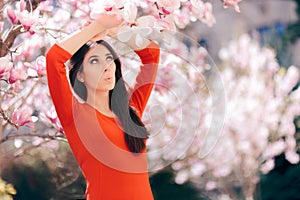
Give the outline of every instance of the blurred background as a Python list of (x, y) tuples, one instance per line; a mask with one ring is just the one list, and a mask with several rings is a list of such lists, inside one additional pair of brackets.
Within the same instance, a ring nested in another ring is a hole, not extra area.
[[(174, 45), (162, 53), (162, 73), (157, 80), (164, 88), (156, 87), (149, 104), (157, 104), (164, 108), (165, 113), (161, 114), (157, 109), (151, 109), (152, 122), (145, 121), (151, 133), (161, 128), (163, 135), (158, 134), (149, 140), (148, 151), (165, 146), (176, 136), (176, 109), (177, 104), (169, 105), (172, 99), (164, 89), (177, 88), (175, 78), (178, 74), (190, 81), (197, 97), (201, 99), (196, 107), (199, 111), (190, 114), (199, 114), (199, 124), (195, 125), (197, 134), (189, 130), (176, 143), (173, 154), (165, 152), (149, 158), (150, 166), (161, 166), (150, 172), (150, 181), (155, 200), (228, 200), (232, 199), (259, 200), (300, 200), (300, 166), (299, 162), (300, 122), (300, 91), (299, 87), (300, 47), (300, 0), (244, 0), (239, 3), (240, 13), (232, 7), (224, 8), (224, 4), (218, 0), (210, 0), (216, 23), (210, 26), (200, 20), (193, 20), (177, 30), (185, 36)], [(81, 23), (78, 17), (84, 16), (84, 5), (88, 1), (25, 1), (33, 10), (38, 8), (42, 23), (38, 30), (34, 29), (23, 30), (19, 25), (26, 22), (13, 23), (6, 9), (10, 7), (16, 10), (20, 9), (20, 1), (3, 1), (1, 5), (1, 57), (8, 57), (9, 61), (0, 60), (1, 98), (0, 187), (0, 199), (29, 200), (33, 199), (46, 200), (84, 199), (85, 181), (64, 136), (50, 99), (45, 76), (43, 56), (51, 44), (66, 32), (71, 32)], [(217, 95), (217, 101), (212, 101), (208, 91), (211, 82), (217, 79), (212, 69), (218, 69), (226, 93)], [(213, 108), (220, 103), (225, 109), (224, 119), (211, 121)], [(176, 56), (189, 55), (192, 63), (167, 59), (170, 55), (167, 50), (180, 53)], [(215, 134), (214, 145), (210, 144), (209, 129), (217, 124), (221, 127), (220, 133)], [(141, 3), (140, 13), (152, 13), (151, 9)], [(193, 139), (187, 144), (181, 143), (190, 133)], [(187, 100), (185, 108), (192, 111), (195, 107)], [(205, 154), (202, 147), (209, 144), (209, 153)], [(8, 47), (7, 35), (11, 36), (12, 45)], [(26, 75), (22, 76), (21, 70), (26, 66)], [(9, 70), (4, 67), (13, 63)], [(83, 13), (71, 12), (77, 9)], [(176, 69), (175, 75), (169, 71)], [(194, 72), (191, 65), (196, 65)], [(131, 62), (124, 59), (125, 64)], [(186, 126), (194, 126), (188, 122)], [(189, 4), (190, 0), (182, 3)], [(160, 125), (163, 120), (165, 125)], [(172, 116), (167, 119), (166, 115)]]

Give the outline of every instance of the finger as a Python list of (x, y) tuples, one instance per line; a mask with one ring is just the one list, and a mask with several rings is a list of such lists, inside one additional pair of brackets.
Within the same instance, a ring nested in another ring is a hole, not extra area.
[(112, 37), (116, 37), (116, 36), (118, 32), (118, 27), (115, 27), (108, 30), (108, 36)]
[(83, 25), (86, 26), (87, 26), (91, 24), (92, 23), (91, 20), (89, 20)]

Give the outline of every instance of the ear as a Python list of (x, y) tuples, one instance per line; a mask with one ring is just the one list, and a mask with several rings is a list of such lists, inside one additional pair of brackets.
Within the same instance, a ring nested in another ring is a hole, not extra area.
[(84, 78), (82, 72), (78, 72), (77, 74), (77, 78), (80, 82), (84, 83)]

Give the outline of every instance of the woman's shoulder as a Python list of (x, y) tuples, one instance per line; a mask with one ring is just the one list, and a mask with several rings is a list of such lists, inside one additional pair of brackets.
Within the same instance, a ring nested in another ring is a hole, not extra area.
[(134, 51), (136, 52), (143, 62), (144, 64), (149, 63), (157, 63), (159, 62), (160, 52), (160, 47), (156, 42), (152, 41), (151, 40), (149, 44), (146, 48), (139, 50)]
[(56, 43), (55, 44), (51, 46), (48, 50), (46, 54), (46, 59), (57, 59), (61, 57), (65, 59), (66, 60), (68, 60), (72, 55), (67, 51), (61, 47)]

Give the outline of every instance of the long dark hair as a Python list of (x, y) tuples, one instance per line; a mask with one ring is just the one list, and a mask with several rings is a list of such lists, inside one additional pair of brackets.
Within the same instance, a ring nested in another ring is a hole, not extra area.
[[(136, 153), (140, 153), (145, 147), (145, 138), (148, 138), (148, 132), (140, 118), (137, 115), (135, 111), (129, 104), (129, 96), (122, 76), (121, 67), (121, 63), (116, 53), (112, 47), (108, 43), (103, 40), (100, 40), (95, 43), (103, 45), (109, 50), (113, 57), (116, 66), (115, 77), (115, 88), (109, 91), (109, 106), (110, 108), (118, 118), (121, 123), (124, 133), (125, 140), (128, 147), (131, 152)], [(75, 92), (82, 100), (87, 101), (87, 90), (85, 85), (77, 79), (77, 73), (82, 72), (83, 68), (82, 64), (85, 55), (93, 45), (93, 43), (85, 43), (71, 58), (71, 65), (72, 67), (69, 73), (70, 82)]]

